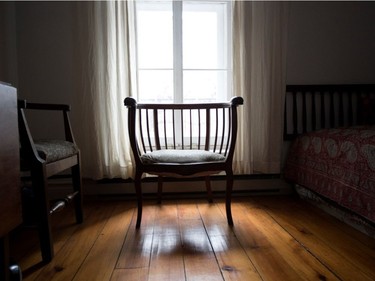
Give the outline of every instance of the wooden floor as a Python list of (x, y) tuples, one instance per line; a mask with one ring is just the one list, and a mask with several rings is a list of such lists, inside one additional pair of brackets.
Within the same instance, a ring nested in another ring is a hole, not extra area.
[(35, 229), (24, 229), (16, 231), (11, 238), (11, 253), (22, 268), (24, 280), (102, 281), (109, 280), (115, 281), (150, 280), (171, 281), (186, 280), (269, 280), (273, 281), (292, 280), (375, 280), (375, 241), (309, 205), (291, 196), (256, 197), (234, 198), (232, 207), (235, 226), (231, 228), (227, 226), (223, 201), (219, 198), (212, 205), (203, 200), (166, 200), (159, 206), (153, 201), (146, 202), (141, 229), (135, 231), (135, 203), (124, 200), (85, 200), (85, 222), (81, 225), (75, 225), (72, 209), (53, 216), (56, 255), (51, 263), (42, 266)]

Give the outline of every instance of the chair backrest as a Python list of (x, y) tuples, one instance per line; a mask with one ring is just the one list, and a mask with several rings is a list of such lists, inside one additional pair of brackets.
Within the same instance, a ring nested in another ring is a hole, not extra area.
[(128, 109), (128, 117), (129, 135), (131, 144), (136, 162), (140, 162), (139, 158), (142, 154), (158, 150), (174, 149), (189, 150), (203, 150), (210, 151), (224, 155), (228, 160), (232, 161), (237, 132), (237, 106), (243, 104), (243, 97), (234, 97), (229, 102), (217, 103), (212, 103), (170, 104), (152, 104), (138, 103), (132, 98), (126, 98), (124, 102)]
[(62, 104), (53, 104), (31, 103), (24, 100), (18, 99), (18, 111), (19, 131), (22, 156), (26, 158), (34, 157), (37, 161), (41, 162), (45, 161), (40, 158), (35, 145), (33, 136), (29, 127), (28, 121), (26, 115), (26, 111), (28, 110), (57, 112), (63, 114), (61, 115), (63, 122), (64, 136), (66, 141), (70, 142), (75, 143), (74, 137), (73, 135), (69, 117), (70, 105)]

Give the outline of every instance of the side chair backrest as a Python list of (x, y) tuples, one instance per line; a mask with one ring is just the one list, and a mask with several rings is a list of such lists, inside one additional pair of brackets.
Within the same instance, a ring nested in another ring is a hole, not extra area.
[(131, 98), (125, 98), (125, 105), (129, 110), (128, 120), (130, 139), (133, 151), (137, 151), (134, 156), (137, 163), (141, 161), (139, 159), (142, 154), (158, 150), (176, 149), (185, 150), (204, 150), (214, 152), (222, 155), (231, 161), (233, 157), (233, 153), (236, 140), (237, 128), (237, 106), (243, 104), (243, 99), (240, 97), (234, 97), (229, 102), (215, 103), (166, 104), (137, 103), (135, 99)]
[(66, 104), (52, 104), (32, 103), (28, 102), (25, 100), (20, 100), (19, 98), (18, 103), (18, 110), (23, 122), (29, 127), (28, 124), (26, 116), (26, 111), (34, 111), (32, 110), (39, 111), (52, 111), (57, 112), (62, 114), (63, 122), (63, 126), (64, 130), (65, 140), (75, 143), (74, 137), (72, 131), (71, 125), (69, 117), (69, 113), (71, 109), (70, 105)]

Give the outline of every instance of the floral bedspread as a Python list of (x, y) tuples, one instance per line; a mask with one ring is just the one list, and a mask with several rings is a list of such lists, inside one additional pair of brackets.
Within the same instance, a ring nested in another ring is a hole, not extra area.
[(349, 209), (375, 223), (375, 126), (359, 126), (355, 127), (334, 129), (327, 129), (309, 133), (299, 136), (292, 144), (286, 161), (285, 170), (285, 175), (286, 179), (300, 185), (312, 190), (325, 197), (334, 201), (345, 208)]

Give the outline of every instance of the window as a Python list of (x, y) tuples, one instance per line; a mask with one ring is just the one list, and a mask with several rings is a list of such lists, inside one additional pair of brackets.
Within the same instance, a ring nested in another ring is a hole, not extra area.
[(231, 1), (136, 1), (137, 58), (138, 84), (138, 100), (142, 102), (186, 102), (208, 102), (228, 100), (231, 94)]

